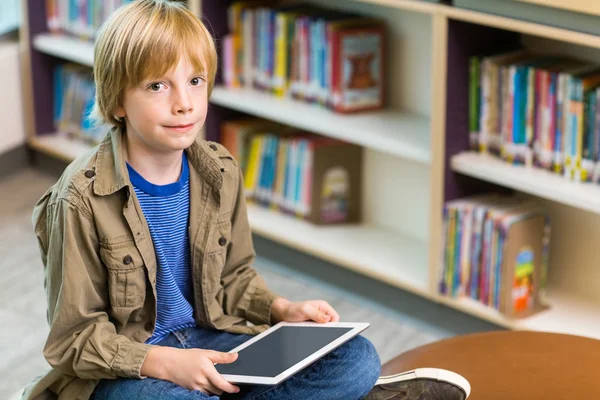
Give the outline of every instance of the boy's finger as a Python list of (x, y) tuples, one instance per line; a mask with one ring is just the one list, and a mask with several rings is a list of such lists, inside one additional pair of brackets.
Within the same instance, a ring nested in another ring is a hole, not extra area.
[(322, 312), (323, 312), (328, 315), (329, 319), (329, 321), (334, 322), (340, 321), (339, 320), (339, 316), (338, 314), (330, 304), (324, 301), (320, 304), (321, 309), (322, 307)]
[(236, 386), (227, 381), (222, 375), (220, 375), (216, 369), (213, 368), (206, 372), (206, 376), (209, 380), (211, 384), (221, 391), (229, 393), (235, 393), (239, 392), (239, 387)]
[(214, 351), (209, 351), (206, 355), (213, 363), (222, 364), (226, 364), (231, 363), (237, 360), (238, 354), (239, 353), (230, 353)]
[(223, 393), (224, 392), (209, 382), (206, 387), (205, 390), (210, 397), (210, 395), (214, 395), (221, 396)]

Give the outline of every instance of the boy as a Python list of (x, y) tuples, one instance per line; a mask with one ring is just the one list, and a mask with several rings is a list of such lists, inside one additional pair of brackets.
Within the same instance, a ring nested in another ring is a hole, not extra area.
[(276, 387), (231, 384), (216, 372), (214, 363), (232, 363), (237, 357), (226, 352), (280, 321), (339, 322), (339, 314), (325, 301), (291, 302), (270, 292), (252, 267), (254, 252), (246, 212), (241, 172), (237, 163), (222, 146), (196, 139), (206, 117), (207, 106), (218, 63), (213, 40), (201, 22), (179, 3), (156, 0), (140, 0), (121, 7), (101, 28), (95, 48), (94, 77), (97, 91), (94, 119), (114, 125), (101, 144), (71, 163), (56, 184), (39, 200), (32, 217), (46, 271), (50, 332), (43, 354), (53, 369), (26, 392), (28, 399), (49, 391), (58, 394), (58, 399), (199, 399), (236, 398), (287, 399), (358, 399), (367, 396), (377, 381), (381, 366), (376, 350), (369, 341), (360, 335)]

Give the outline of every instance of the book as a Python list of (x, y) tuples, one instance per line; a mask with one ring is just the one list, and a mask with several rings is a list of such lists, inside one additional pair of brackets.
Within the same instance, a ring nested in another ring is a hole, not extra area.
[(75, 64), (66, 63), (55, 67), (53, 71), (53, 122), (56, 130), (71, 137), (93, 144), (98, 144), (110, 129), (110, 125), (94, 126), (89, 118), (95, 95), (95, 89), (90, 68)]
[(550, 239), (550, 219), (545, 210), (534, 201), (519, 195), (509, 196), (491, 193), (454, 200), (446, 203), (443, 212), (442, 253), (439, 280), (439, 293), (452, 297), (467, 297), (512, 318), (525, 317), (549, 307), (545, 295)]
[(224, 43), (223, 50), (225, 85), (232, 88), (243, 86), (271, 93), (276, 97), (290, 97), (329, 108), (335, 112), (346, 113), (377, 109), (384, 106), (385, 27), (381, 20), (303, 3), (294, 5), (272, 6), (267, 2), (243, 2), (235, 1), (228, 8), (228, 33), (223, 37)]
[(297, 130), (258, 119), (235, 120), (223, 123), (221, 140), (222, 144), (231, 151), (235, 159), (243, 158), (240, 163), (244, 177), (246, 199), (260, 205), (288, 215), (322, 225), (359, 222), (361, 217), (362, 169), (363, 150), (360, 146), (329, 138)]
[(516, 165), (539, 168), (561, 175), (566, 179), (595, 184), (600, 183), (600, 111), (598, 105), (598, 97), (600, 85), (600, 64), (549, 54), (533, 54), (521, 49), (508, 47), (497, 51), (470, 55), (468, 62), (469, 87), (468, 92), (468, 143), (471, 150), (491, 154)]

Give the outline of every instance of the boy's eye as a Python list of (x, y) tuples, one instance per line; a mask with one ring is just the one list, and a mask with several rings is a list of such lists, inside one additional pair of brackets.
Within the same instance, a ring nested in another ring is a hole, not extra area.
[(162, 84), (158, 82), (156, 82), (149, 85), (149, 89), (152, 91), (159, 91), (161, 88)]
[(194, 86), (200, 86), (202, 84), (203, 80), (203, 79), (199, 77), (195, 77), (189, 82)]

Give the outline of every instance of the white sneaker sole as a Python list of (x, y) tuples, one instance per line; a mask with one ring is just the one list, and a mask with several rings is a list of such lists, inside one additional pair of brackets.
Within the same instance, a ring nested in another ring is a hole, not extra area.
[(421, 379), (427, 379), (444, 382), (456, 386), (465, 392), (466, 395), (465, 400), (469, 397), (471, 391), (471, 387), (468, 381), (462, 376), (454, 372), (442, 369), (434, 368), (421, 368), (398, 374), (380, 377), (377, 381), (376, 385)]

